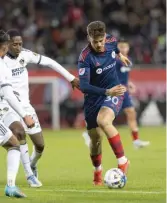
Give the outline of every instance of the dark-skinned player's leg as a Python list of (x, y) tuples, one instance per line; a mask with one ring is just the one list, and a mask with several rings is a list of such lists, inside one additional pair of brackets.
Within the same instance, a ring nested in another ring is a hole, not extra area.
[(32, 141), (34, 146), (33, 147), (33, 151), (31, 157), (30, 156), (31, 162), (31, 167), (33, 171), (35, 176), (38, 177), (37, 166), (37, 164), (42, 155), (44, 148), (44, 140), (43, 136), (42, 131), (41, 132), (33, 134), (29, 134), (30, 137)]
[(31, 168), (35, 176), (38, 177), (37, 164), (42, 155), (44, 148), (44, 139), (42, 134), (42, 130), (36, 113), (34, 108), (30, 105), (32, 104), (28, 104), (25, 108), (24, 106), (25, 111), (30, 115), (31, 115), (33, 119), (35, 122), (35, 126), (32, 128), (27, 128), (23, 120), (22, 123), (26, 132), (30, 137), (32, 141), (34, 146), (33, 147), (33, 151), (31, 156), (30, 157), (31, 164)]
[(15, 184), (16, 180), (16, 177), (19, 169), (20, 161), (20, 146), (19, 142), (16, 137), (17, 136), (14, 136), (10, 129), (5, 126), (4, 123), (0, 122), (0, 145), (6, 149), (7, 151), (7, 183), (5, 189), (5, 195), (11, 197), (21, 198), (26, 197), (16, 186)]
[(19, 140), (20, 144), (21, 160), (23, 165), (27, 180), (28, 184), (32, 187), (41, 187), (42, 185), (40, 181), (33, 175), (33, 172), (30, 165), (30, 159), (28, 149), (28, 145), (26, 142), (26, 136), (24, 128), (22, 124), (21, 125), (21, 120), (19, 116), (12, 110), (11, 111), (9, 107), (9, 109), (4, 116), (3, 114), (3, 120), (4, 124), (8, 127), (17, 138)]

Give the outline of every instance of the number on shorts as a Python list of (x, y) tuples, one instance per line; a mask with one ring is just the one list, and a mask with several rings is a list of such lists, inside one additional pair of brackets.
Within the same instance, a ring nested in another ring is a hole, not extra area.
[(117, 105), (119, 101), (118, 97), (114, 96), (113, 98), (112, 96), (112, 104), (113, 102), (116, 106)]

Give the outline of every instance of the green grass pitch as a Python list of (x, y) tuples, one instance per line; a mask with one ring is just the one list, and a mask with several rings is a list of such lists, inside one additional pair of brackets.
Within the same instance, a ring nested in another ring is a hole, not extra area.
[[(153, 127), (141, 128), (140, 131), (141, 139), (150, 140), (151, 144), (148, 148), (137, 150), (133, 148), (129, 131), (127, 127), (119, 128), (125, 151), (131, 163), (128, 175), (128, 181), (126, 185), (123, 189), (115, 190), (110, 190), (104, 186), (96, 187), (92, 186), (92, 181), (93, 169), (89, 157), (89, 153), (82, 137), (82, 130), (66, 130), (56, 131), (46, 130), (44, 131), (45, 141), (45, 151), (39, 165), (39, 178), (44, 186), (38, 189), (29, 188), (25, 179), (22, 165), (17, 178), (17, 183), (20, 187), (28, 196), (26, 199), (15, 199), (4, 197), (4, 187), (6, 183), (6, 153), (4, 149), (0, 148), (0, 203), (82, 203), (166, 203), (165, 185), (166, 179), (165, 168), (166, 164), (165, 153), (166, 146), (165, 137), (165, 127)], [(110, 168), (116, 167), (116, 160), (105, 138), (103, 140), (103, 168), (104, 172)], [(30, 152), (32, 147), (30, 142)]]

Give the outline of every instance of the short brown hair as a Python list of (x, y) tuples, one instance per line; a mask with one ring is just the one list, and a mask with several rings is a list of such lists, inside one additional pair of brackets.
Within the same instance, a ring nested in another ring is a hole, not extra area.
[(91, 22), (89, 25), (88, 23), (87, 30), (87, 34), (91, 37), (96, 38), (94, 37), (104, 36), (106, 32), (106, 27), (104, 22), (100, 21), (95, 21)]

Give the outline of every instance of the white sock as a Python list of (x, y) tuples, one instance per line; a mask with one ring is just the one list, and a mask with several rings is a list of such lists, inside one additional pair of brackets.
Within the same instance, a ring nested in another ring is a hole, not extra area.
[(102, 165), (101, 165), (97, 167), (94, 167), (94, 170), (97, 171), (101, 171), (102, 169)]
[(7, 156), (7, 185), (10, 186), (15, 186), (16, 175), (17, 175), (19, 169), (20, 161), (20, 151), (19, 151), (15, 149), (12, 149), (8, 151)]
[(36, 165), (38, 161), (42, 155), (42, 153), (36, 152), (35, 148), (33, 145), (33, 150), (32, 154), (30, 158), (31, 162), (31, 166), (33, 167), (36, 166)]
[(26, 176), (27, 177), (31, 176), (32, 174), (33, 176), (33, 173), (31, 169), (30, 163), (30, 159), (28, 149), (28, 144), (26, 143), (27, 144), (20, 145), (21, 159), (24, 169)]
[(118, 164), (120, 164), (121, 165), (126, 163), (128, 159), (124, 156), (123, 157), (116, 159), (118, 160)]

